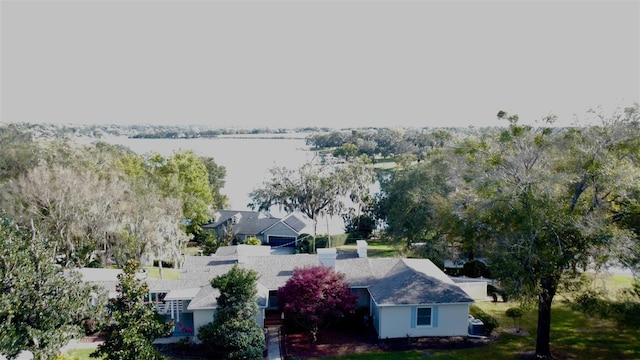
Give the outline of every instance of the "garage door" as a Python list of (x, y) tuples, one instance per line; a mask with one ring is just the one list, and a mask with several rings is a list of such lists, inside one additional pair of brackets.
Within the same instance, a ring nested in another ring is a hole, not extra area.
[(296, 237), (273, 236), (272, 236), (268, 236), (269, 245), (273, 247), (280, 246), (294, 247), (295, 245)]

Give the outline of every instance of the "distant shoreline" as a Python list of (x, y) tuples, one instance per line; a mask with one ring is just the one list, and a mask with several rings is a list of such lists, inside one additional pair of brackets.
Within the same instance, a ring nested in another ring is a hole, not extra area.
[(147, 135), (149, 136), (142, 135), (126, 136), (129, 138), (134, 140), (139, 139), (151, 140), (156, 139), (179, 140), (200, 139), (249, 139), (251, 140), (256, 139), (279, 140), (306, 140), (308, 133), (280, 133), (276, 134), (262, 133), (260, 134), (231, 134), (209, 135), (187, 136), (163, 136)]

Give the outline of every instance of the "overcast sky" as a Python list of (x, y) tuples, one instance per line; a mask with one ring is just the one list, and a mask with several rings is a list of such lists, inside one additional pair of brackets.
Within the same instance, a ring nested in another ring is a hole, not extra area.
[(207, 124), (218, 126), (289, 128), (304, 126), (350, 127), (371, 126), (480, 126), (496, 124), (495, 115), (500, 109), (519, 114), (524, 121), (534, 121), (554, 112), (567, 124), (591, 107), (627, 107), (640, 100), (640, 1), (368, 1), (364, 0), (286, 1), (191, 1), (117, 0), (105, 1), (1, 1), (1, 122), (133, 124)]

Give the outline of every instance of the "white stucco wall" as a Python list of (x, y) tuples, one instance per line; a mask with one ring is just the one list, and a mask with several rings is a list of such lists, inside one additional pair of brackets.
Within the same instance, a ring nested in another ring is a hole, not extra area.
[(370, 307), (370, 311), (372, 318), (372, 323), (376, 331), (376, 333), (380, 334), (380, 315), (379, 308), (375, 302), (371, 300), (370, 304), (371, 308)]
[[(426, 306), (437, 307), (437, 320), (432, 318), (432, 324), (436, 324), (436, 326), (424, 327), (412, 327), (412, 306), (382, 306), (378, 307), (378, 332), (379, 338), (403, 338), (409, 336), (413, 337), (430, 336), (463, 336), (468, 334), (468, 304), (450, 304), (444, 305), (440, 304), (438, 305), (424, 305)], [(432, 310), (432, 314), (436, 312)]]
[(259, 307), (258, 312), (255, 317), (256, 322), (262, 327), (264, 327), (265, 310), (264, 308), (260, 308)]
[(482, 301), (486, 300), (487, 296), (487, 282), (461, 282), (455, 284), (458, 286), (464, 291), (473, 299)]
[(198, 331), (200, 327), (208, 323), (213, 321), (213, 318), (215, 311), (214, 309), (208, 309), (204, 310), (197, 310), (193, 311), (194, 329), (194, 340), (199, 341), (197, 337)]

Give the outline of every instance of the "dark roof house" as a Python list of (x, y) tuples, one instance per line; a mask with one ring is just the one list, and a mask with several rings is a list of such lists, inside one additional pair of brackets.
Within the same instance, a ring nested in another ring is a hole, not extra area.
[(302, 215), (296, 214), (289, 214), (283, 218), (272, 217), (263, 213), (251, 211), (219, 210), (214, 214), (213, 220), (209, 223), (201, 227), (206, 230), (214, 231), (219, 238), (230, 236), (238, 243), (243, 243), (247, 238), (252, 237), (258, 238), (264, 244), (275, 246), (294, 246), (298, 237), (304, 232), (308, 232), (311, 228), (309, 224)]

